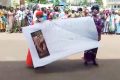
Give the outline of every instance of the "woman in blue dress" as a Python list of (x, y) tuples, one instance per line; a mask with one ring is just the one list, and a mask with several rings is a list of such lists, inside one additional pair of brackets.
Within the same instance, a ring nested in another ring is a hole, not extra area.
[(113, 10), (109, 17), (109, 27), (108, 27), (110, 35), (111, 34), (115, 34), (116, 30), (116, 16), (114, 11)]
[(120, 35), (120, 15), (118, 13), (116, 16), (116, 34)]

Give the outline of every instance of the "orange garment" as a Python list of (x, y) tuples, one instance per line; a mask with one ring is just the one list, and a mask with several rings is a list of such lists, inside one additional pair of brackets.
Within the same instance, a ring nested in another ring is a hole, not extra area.
[(5, 26), (2, 19), (2, 15), (3, 17), (4, 15), (3, 11), (0, 10), (0, 30), (4, 30), (3, 29), (5, 30)]

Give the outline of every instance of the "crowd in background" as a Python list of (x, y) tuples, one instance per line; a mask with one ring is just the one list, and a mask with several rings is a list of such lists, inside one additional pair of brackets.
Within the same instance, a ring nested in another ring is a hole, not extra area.
[[(36, 22), (40, 22), (46, 20), (51, 20), (60, 18), (63, 19), (70, 18), (74, 18), (90, 16), (92, 15), (91, 11), (86, 7), (82, 8), (78, 8), (77, 10), (69, 9), (64, 9), (57, 6), (51, 7), (41, 7), (37, 6), (31, 9), (29, 7), (25, 8), (27, 7), (22, 7), (14, 9), (15, 8), (11, 7), (8, 8), (4, 6), (0, 5), (0, 32), (7, 32), (11, 33), (16, 32), (22, 32), (21, 27), (32, 25), (36, 23)], [(103, 34), (120, 34), (120, 12), (113, 10), (103, 10), (97, 15), (99, 15), (101, 19), (104, 24), (104, 26), (103, 31), (102, 29)]]

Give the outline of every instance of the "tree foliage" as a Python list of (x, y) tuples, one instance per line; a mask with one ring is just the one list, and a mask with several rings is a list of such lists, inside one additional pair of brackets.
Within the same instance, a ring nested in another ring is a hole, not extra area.
[(96, 4), (97, 3), (101, 5), (103, 4), (102, 1), (103, 0), (96, 0)]
[(83, 0), (83, 4), (86, 5), (88, 4), (87, 0)]
[(55, 5), (59, 5), (59, 0), (53, 0), (53, 4)]
[(27, 2), (38, 3), (43, 3), (43, 4), (47, 3), (47, 0), (26, 0)]

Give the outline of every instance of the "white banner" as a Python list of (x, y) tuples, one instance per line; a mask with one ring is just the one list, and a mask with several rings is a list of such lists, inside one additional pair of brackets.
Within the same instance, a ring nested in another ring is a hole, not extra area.
[(93, 18), (89, 17), (84, 17), (80, 18), (77, 18), (61, 19), (50, 21), (44, 21), (46, 22), (36, 24), (28, 27), (24, 27), (23, 30), (23, 32), (28, 41), (30, 50), (31, 52), (32, 57), (34, 66), (35, 68), (38, 67), (43, 66), (60, 59), (64, 57), (66, 57), (79, 52), (87, 50), (98, 47), (98, 39), (97, 41), (98, 36), (95, 24), (94, 23)]

